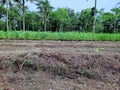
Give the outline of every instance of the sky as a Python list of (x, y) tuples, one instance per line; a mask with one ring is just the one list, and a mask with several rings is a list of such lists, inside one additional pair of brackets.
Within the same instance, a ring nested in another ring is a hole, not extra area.
[[(75, 10), (75, 12), (79, 12), (84, 9), (93, 7), (94, 5), (94, 1), (96, 0), (87, 0), (89, 1), (85, 0), (49, 0), (51, 5), (55, 8), (55, 9), (64, 7), (68, 7)], [(103, 8), (105, 8), (105, 11), (110, 11), (110, 9), (117, 6), (116, 4), (119, 2), (120, 2), (120, 0), (97, 0), (97, 9), (99, 10)], [(29, 6), (30, 10), (33, 11), (37, 10), (35, 5), (30, 3), (31, 2), (27, 2), (27, 4), (25, 5)]]

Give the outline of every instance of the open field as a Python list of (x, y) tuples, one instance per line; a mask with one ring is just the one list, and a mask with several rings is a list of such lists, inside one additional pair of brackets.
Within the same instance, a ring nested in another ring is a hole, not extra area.
[(0, 39), (8, 39), (6, 38), (10, 39), (21, 40), (25, 39), (26, 41), (26, 39), (29, 40), (55, 40), (70, 41), (120, 41), (120, 34), (118, 33), (114, 34), (100, 33), (95, 33), (93, 36), (93, 33), (76, 32), (37, 32), (33, 31), (35, 32), (29, 31), (24, 31), (26, 32), (18, 31), (7, 31), (9, 32), (0, 31)]
[(22, 40), (0, 40), (0, 90), (120, 90), (120, 42), (98, 41), (92, 42), (94, 41), (42, 41)]

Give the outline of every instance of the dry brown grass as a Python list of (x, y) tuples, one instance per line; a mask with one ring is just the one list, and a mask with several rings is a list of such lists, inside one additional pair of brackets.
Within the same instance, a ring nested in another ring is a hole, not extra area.
[[(14, 43), (10, 43), (10, 41), (3, 44), (0, 44), (1, 48), (0, 49), (0, 90), (53, 90), (119, 90), (120, 88), (120, 53), (119, 48), (115, 48), (120, 46), (119, 42), (113, 43), (107, 42), (100, 43), (102, 42), (62, 42), (46, 41), (42, 42), (43, 44), (40, 45), (41, 42), (37, 41), (28, 41), (25, 43), (26, 41), (15, 41)], [(99, 48), (99, 49), (96, 53), (95, 48)], [(100, 49), (103, 48), (105, 49)]]

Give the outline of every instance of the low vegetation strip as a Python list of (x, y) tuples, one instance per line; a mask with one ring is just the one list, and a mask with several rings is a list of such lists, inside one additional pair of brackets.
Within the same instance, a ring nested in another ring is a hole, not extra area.
[(116, 33), (118, 34), (113, 34), (99, 33), (100, 34), (96, 33), (95, 33), (93, 37), (93, 33), (89, 33), (77, 32), (42, 32), (24, 31), (26, 32), (18, 31), (10, 31), (4, 32), (6, 31), (0, 31), (0, 39), (15, 39), (19, 40), (23, 39), (28, 40), (56, 40), (71, 41), (83, 41), (81, 40), (86, 41), (120, 41), (120, 34)]

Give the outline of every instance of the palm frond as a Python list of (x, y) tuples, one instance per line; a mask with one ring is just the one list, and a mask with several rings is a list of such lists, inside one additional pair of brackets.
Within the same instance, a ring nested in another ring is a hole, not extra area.
[(119, 1), (117, 4), (118, 6), (120, 3)]

